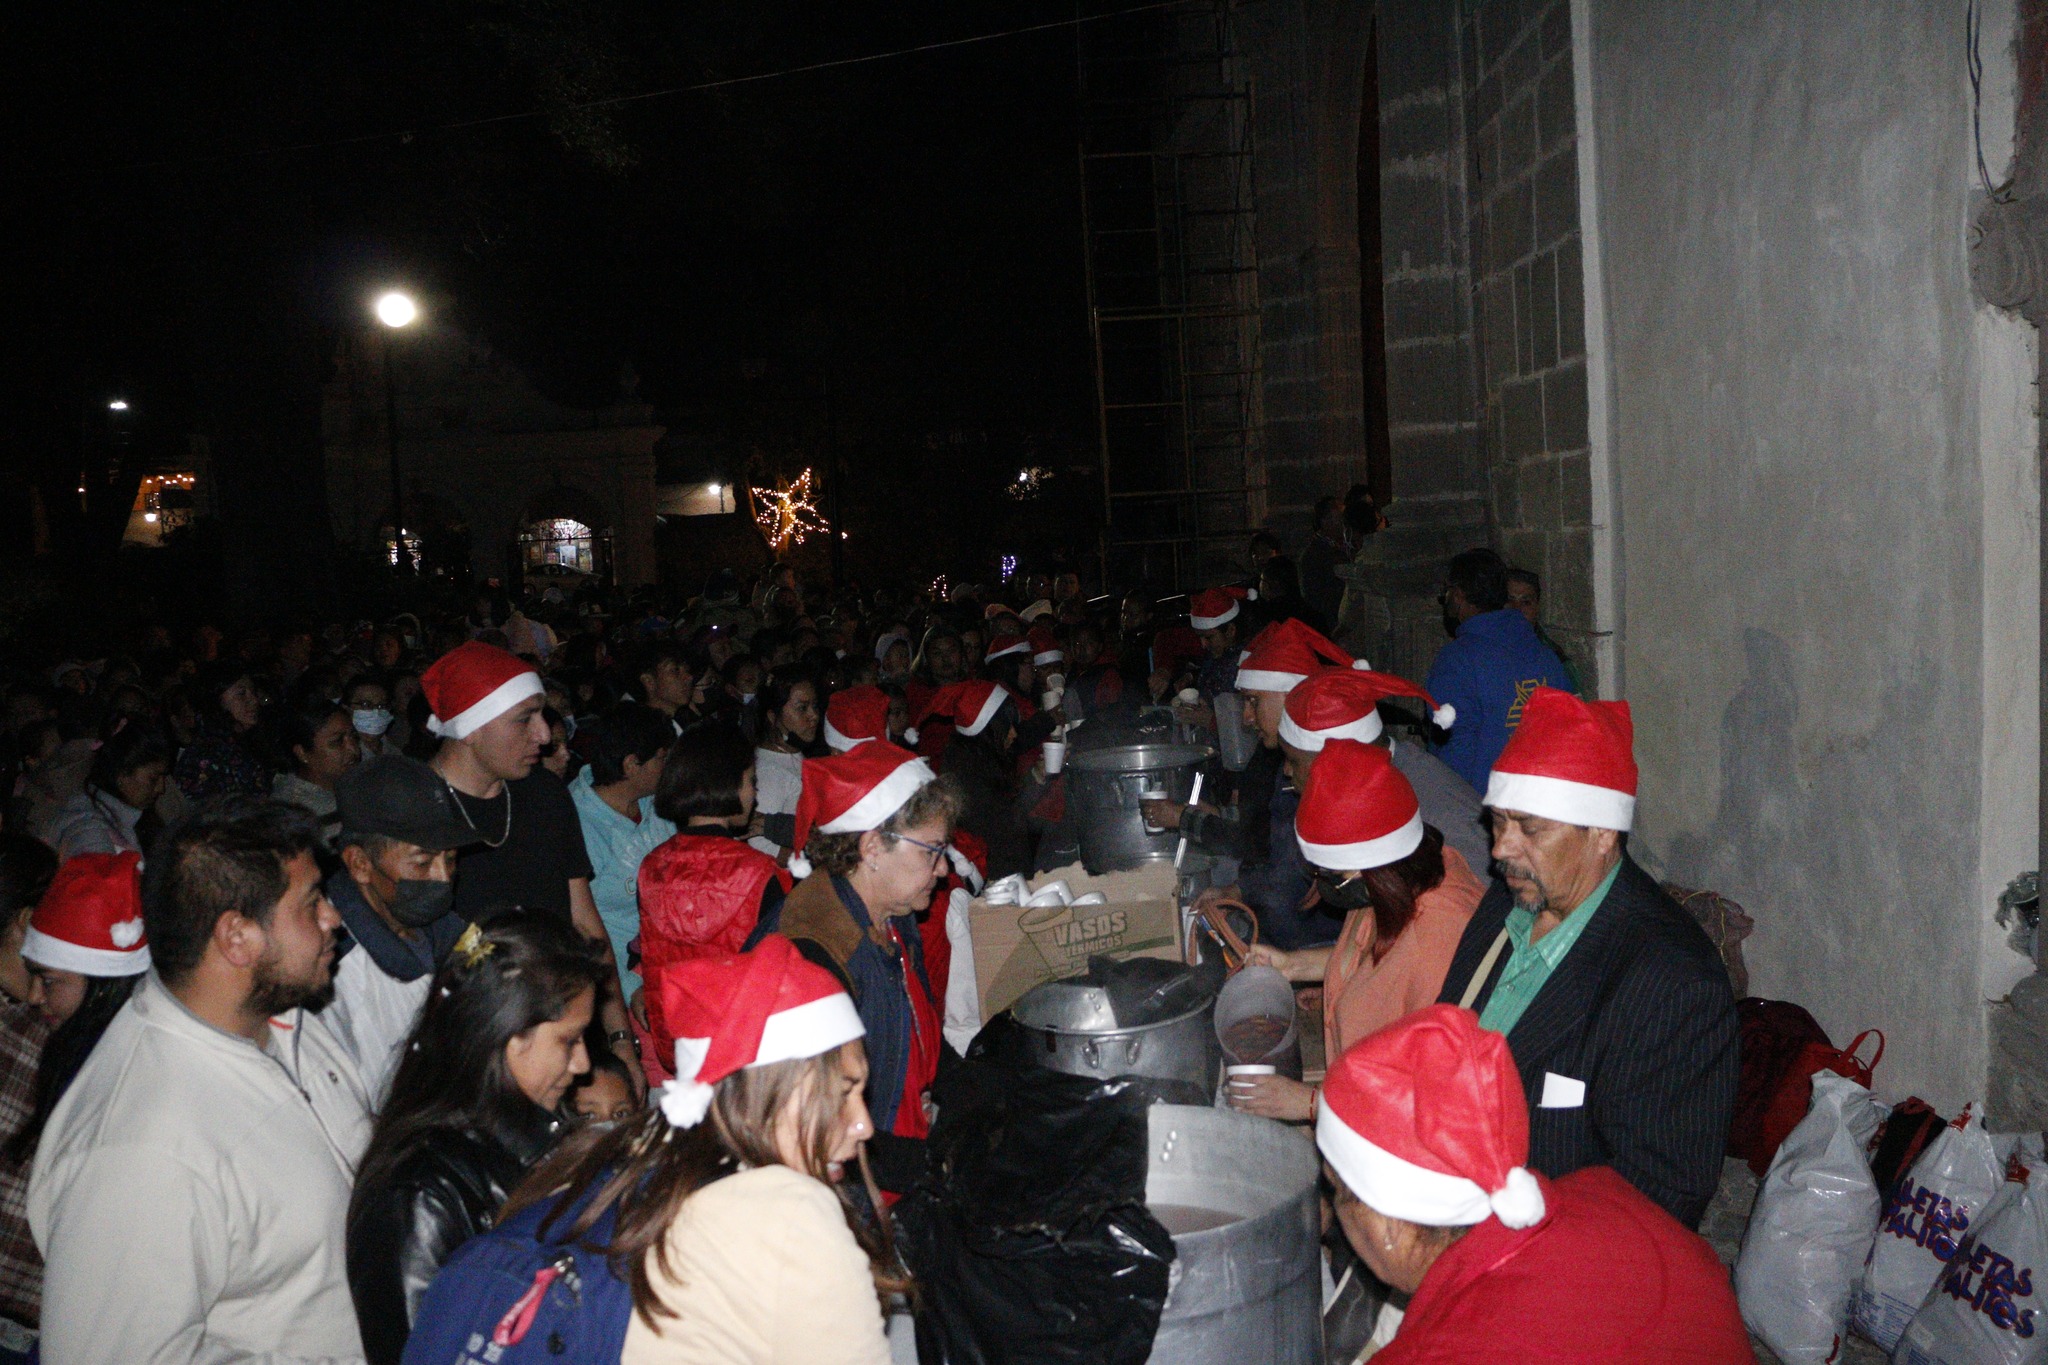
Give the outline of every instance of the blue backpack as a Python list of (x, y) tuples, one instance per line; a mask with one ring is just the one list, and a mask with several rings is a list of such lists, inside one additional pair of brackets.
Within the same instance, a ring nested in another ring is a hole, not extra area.
[(561, 1204), (560, 1198), (532, 1206), (499, 1226), (462, 1244), (438, 1273), (422, 1299), (401, 1365), (554, 1365), (565, 1362), (617, 1365), (633, 1310), (630, 1286), (615, 1274), (601, 1248), (610, 1244), (615, 1211), (608, 1208), (580, 1242), (567, 1238), (582, 1204), (565, 1209), (545, 1238), (539, 1233), (542, 1222)]

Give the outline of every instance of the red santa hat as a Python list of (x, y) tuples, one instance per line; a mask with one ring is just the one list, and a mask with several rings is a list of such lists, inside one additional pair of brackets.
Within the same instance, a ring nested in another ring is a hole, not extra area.
[(1011, 634), (1003, 634), (995, 637), (991, 642), (985, 655), (985, 662), (991, 662), (1002, 657), (1030, 652), (1031, 647), (1027, 639), (1022, 636)]
[(152, 966), (142, 917), (139, 853), (124, 852), (115, 854), (79, 853), (62, 864), (32, 915), (20, 949), (23, 958), (42, 967), (96, 977), (136, 976)]
[(1436, 704), (1425, 690), (1395, 675), (1356, 669), (1321, 669), (1288, 693), (1278, 731), (1284, 743), (1314, 753), (1332, 739), (1351, 739), (1370, 744), (1384, 732), (1376, 709), (1379, 701), (1391, 697), (1417, 697), (1431, 707), (1431, 718), (1438, 727), (1448, 729), (1456, 720), (1455, 707)]
[(1289, 692), (1309, 675), (1329, 666), (1362, 670), (1370, 667), (1362, 660), (1355, 660), (1317, 631), (1290, 617), (1269, 625), (1254, 638), (1242, 657), (1235, 682), (1238, 691)]
[(1032, 650), (1034, 665), (1041, 667), (1066, 661), (1064, 652), (1052, 631), (1044, 626), (1034, 626), (1029, 632), (1027, 639)]
[(824, 739), (834, 751), (845, 752), (869, 741), (886, 737), (886, 725), (890, 699), (880, 688), (872, 685), (856, 685), (833, 693), (828, 702), (824, 719)]
[(471, 640), (442, 655), (420, 677), (421, 688), (433, 712), (426, 725), (431, 734), (461, 740), (531, 697), (542, 695), (544, 689), (538, 673), (528, 664), (506, 650)]
[(786, 937), (769, 933), (751, 953), (684, 960), (659, 972), (657, 982), (663, 1017), (675, 1035), (675, 1077), (660, 1088), (659, 1105), (672, 1126), (687, 1129), (704, 1120), (718, 1082), (746, 1068), (818, 1056), (864, 1035), (864, 1027), (852, 1000), (828, 971), (804, 959)]
[(957, 734), (968, 736), (979, 734), (991, 721), (1011, 694), (1004, 688), (990, 681), (977, 679), (948, 685), (936, 693), (917, 720), (921, 726), (927, 718), (935, 715), (952, 721)]
[(1317, 867), (1340, 871), (1361, 871), (1392, 864), (1412, 854), (1422, 841), (1424, 827), (1416, 793), (1383, 748), (1350, 739), (1331, 740), (1315, 758), (1304, 785), (1295, 820), (1297, 842), (1306, 860)]
[(1231, 586), (1218, 586), (1199, 591), (1190, 599), (1189, 612), (1190, 625), (1197, 631), (1216, 629), (1240, 616), (1240, 602), (1257, 600), (1256, 589)]
[(1576, 825), (1627, 832), (1631, 828), (1639, 775), (1632, 751), (1632, 720), (1627, 702), (1586, 701), (1556, 688), (1538, 687), (1524, 704), (1520, 720), (1492, 768), (1484, 804)]
[(1475, 1013), (1439, 1003), (1413, 1013), (1353, 1045), (1330, 1069), (1323, 1085), (1316, 1128), (1317, 1146), (1336, 1174), (1362, 1202), (1384, 1216), (1432, 1227), (1470, 1226), (1495, 1216), (1510, 1229), (1532, 1228), (1546, 1216), (1542, 1187), (1527, 1169), (1529, 1122), (1523, 1088), (1504, 1037), (1480, 1028)]
[(802, 787), (795, 813), (795, 847), (802, 849), (813, 831), (831, 834), (862, 832), (878, 828), (896, 814), (917, 790), (935, 779), (927, 762), (881, 738), (859, 746), (848, 753), (803, 761)]

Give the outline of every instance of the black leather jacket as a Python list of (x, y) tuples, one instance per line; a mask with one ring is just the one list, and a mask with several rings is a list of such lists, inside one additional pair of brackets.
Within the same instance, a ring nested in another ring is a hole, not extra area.
[(398, 1365), (420, 1300), (440, 1267), (464, 1241), (490, 1228), (497, 1213), (528, 1167), (546, 1152), (563, 1130), (555, 1117), (528, 1104), (516, 1122), (491, 1133), (472, 1128), (442, 1130), (428, 1136), (373, 1186), (358, 1185), (352, 1204), (346, 1234), (347, 1275), (369, 1365)]

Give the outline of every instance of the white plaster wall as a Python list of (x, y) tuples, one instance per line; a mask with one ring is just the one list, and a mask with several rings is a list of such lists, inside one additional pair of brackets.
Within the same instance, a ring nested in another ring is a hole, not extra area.
[[(1804, 1003), (1839, 1042), (1872, 1025), (1890, 1035), (1880, 1088), (1953, 1107), (1982, 1093), (1983, 1003), (2026, 967), (1987, 927), (1996, 890), (2034, 862), (2036, 502), (2030, 329), (1975, 305), (1966, 274), (1966, 231), (1975, 179), (1961, 5), (1851, 0), (1589, 0), (1581, 38), (1597, 145), (1596, 230), (1604, 308), (1616, 533), (1613, 613), (1643, 773), (1637, 850), (1670, 877), (1735, 895), (1760, 921), (1749, 950), (1755, 993)], [(1987, 16), (1987, 159), (1999, 167), (2010, 126), (2010, 3)]]

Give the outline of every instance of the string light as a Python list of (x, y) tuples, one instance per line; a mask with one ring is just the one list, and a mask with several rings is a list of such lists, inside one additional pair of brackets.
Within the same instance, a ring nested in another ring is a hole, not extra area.
[(755, 505), (754, 516), (773, 550), (779, 553), (787, 546), (800, 546), (811, 532), (830, 532), (830, 525), (814, 504), (813, 471), (807, 467), (795, 481), (783, 480), (773, 489), (749, 485)]

